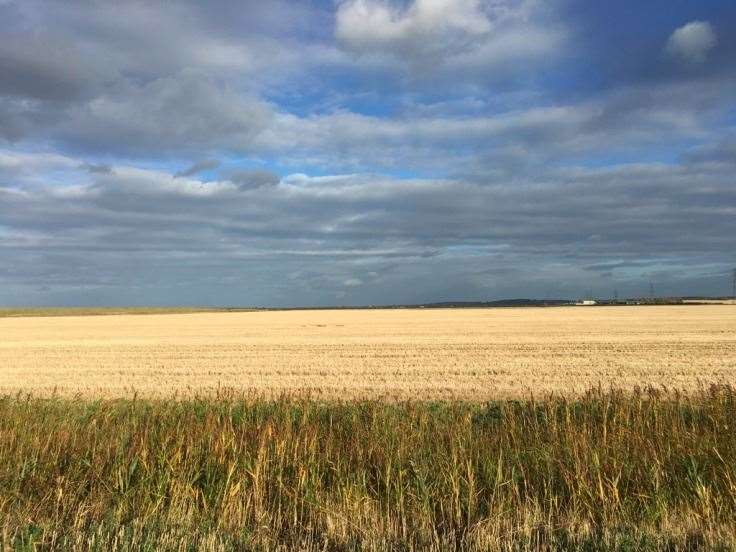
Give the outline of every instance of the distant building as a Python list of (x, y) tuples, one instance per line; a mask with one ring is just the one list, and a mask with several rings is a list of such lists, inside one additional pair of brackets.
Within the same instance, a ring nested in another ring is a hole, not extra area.
[(598, 303), (594, 300), (589, 300), (585, 299), (587, 300), (580, 300), (575, 303), (575, 305), (582, 306), (590, 306), (595, 305)]

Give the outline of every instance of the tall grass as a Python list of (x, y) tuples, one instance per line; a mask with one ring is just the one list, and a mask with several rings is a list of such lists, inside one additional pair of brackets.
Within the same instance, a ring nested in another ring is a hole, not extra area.
[(108, 550), (490, 550), (560, 549), (609, 550), (733, 548), (736, 536), (736, 391), (720, 385), (691, 396), (651, 390), (632, 393), (594, 391), (576, 401), (557, 398), (476, 405), (461, 402), (388, 404), (379, 402), (320, 403), (301, 399), (250, 400), (233, 397), (180, 401), (82, 401), (12, 397), (0, 398), (0, 548), (28, 550), (49, 549)]

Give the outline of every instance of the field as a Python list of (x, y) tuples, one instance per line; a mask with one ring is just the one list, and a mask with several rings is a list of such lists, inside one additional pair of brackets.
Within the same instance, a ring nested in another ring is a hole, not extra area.
[(199, 307), (51, 307), (17, 308), (0, 307), (0, 318), (15, 317), (51, 317), (62, 316), (66, 317), (77, 316), (126, 315), (175, 314), (209, 312), (221, 312), (226, 309)]
[(681, 306), (524, 308), (504, 309), (282, 311), (229, 313), (186, 313), (145, 315), (25, 317), (0, 318), (0, 393), (31, 392), (36, 395), (107, 397), (162, 397), (216, 394), (226, 388), (268, 395), (307, 393), (316, 398), (460, 399), (481, 400), (578, 393), (599, 385), (629, 389), (649, 385), (689, 390), (711, 383), (736, 383), (736, 308), (730, 305)]
[(157, 551), (411, 551), (564, 550), (657, 551), (736, 550), (736, 308), (727, 304), (696, 306), (596, 307), (520, 309), (206, 312), (0, 318), (0, 550)]

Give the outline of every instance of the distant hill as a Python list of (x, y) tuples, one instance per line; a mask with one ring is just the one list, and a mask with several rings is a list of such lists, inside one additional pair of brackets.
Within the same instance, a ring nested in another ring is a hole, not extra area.
[(370, 305), (344, 306), (306, 306), (275, 308), (266, 307), (262, 308), (246, 308), (234, 307), (222, 309), (228, 311), (255, 310), (351, 310), (374, 309), (388, 309), (449, 308), (478, 308), (501, 307), (539, 307), (568, 305), (574, 302), (568, 299), (505, 299), (492, 301), (452, 301), (412, 304)]

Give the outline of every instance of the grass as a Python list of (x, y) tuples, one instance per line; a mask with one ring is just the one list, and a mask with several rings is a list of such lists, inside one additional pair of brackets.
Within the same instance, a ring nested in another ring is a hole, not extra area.
[(560, 398), (475, 404), (464, 402), (321, 402), (298, 399), (251, 399), (227, 396), (197, 400), (79, 400), (14, 396), (0, 399), (0, 549), (33, 550), (540, 550), (659, 550), (734, 549), (736, 540), (736, 389), (715, 385), (690, 396), (649, 389), (630, 393), (596, 390), (575, 401)]

